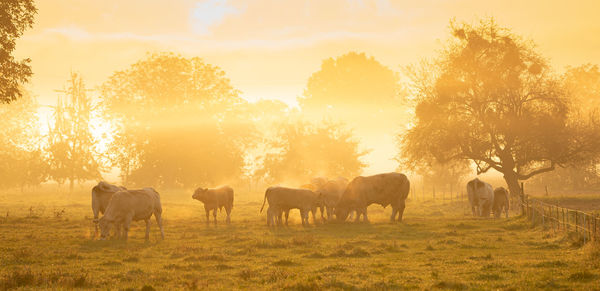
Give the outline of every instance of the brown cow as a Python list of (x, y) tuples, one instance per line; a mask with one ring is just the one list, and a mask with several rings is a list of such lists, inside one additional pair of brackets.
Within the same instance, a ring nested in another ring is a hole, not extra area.
[(408, 195), (410, 187), (410, 182), (404, 174), (392, 172), (365, 177), (361, 176), (354, 178), (348, 185), (335, 209), (336, 218), (340, 221), (345, 221), (350, 211), (355, 210), (357, 211), (356, 221), (359, 221), (360, 215), (363, 215), (364, 222), (368, 222), (367, 207), (372, 204), (379, 204), (385, 208), (390, 204), (392, 207), (392, 214), (389, 220), (394, 221), (398, 213), (398, 221), (402, 221), (402, 218), (405, 207), (405, 200)]
[(225, 208), (227, 214), (226, 223), (230, 225), (230, 216), (232, 208), (233, 208), (234, 192), (232, 188), (228, 186), (224, 186), (210, 189), (208, 188), (197, 188), (191, 198), (203, 202), (205, 210), (206, 218), (206, 224), (209, 225), (209, 214), (212, 209), (213, 212), (214, 224), (217, 225), (217, 209), (221, 209)]
[(263, 203), (260, 212), (264, 209), (265, 204), (268, 199), (269, 203), (269, 207), (267, 210), (267, 225), (271, 226), (275, 224), (273, 218), (277, 219), (277, 224), (281, 226), (281, 216), (283, 212), (286, 212), (286, 224), (290, 209), (299, 209), (303, 225), (309, 225), (308, 216), (309, 210), (313, 215), (313, 223), (314, 221), (316, 209), (320, 201), (320, 196), (312, 191), (307, 189), (298, 189), (275, 186), (277, 187), (269, 187), (265, 192)]
[[(317, 189), (318, 192), (322, 194), (322, 204), (320, 205), (321, 217), (324, 221), (333, 219), (334, 209), (337, 203), (340, 199), (347, 186), (348, 181), (342, 178), (339, 178), (335, 180), (330, 180)], [(326, 209), (327, 219), (325, 219), (324, 214), (324, 209)]]
[[(98, 219), (99, 213), (104, 214), (110, 200), (114, 193), (122, 190), (126, 190), (125, 187), (113, 185), (108, 183), (104, 181), (100, 181), (97, 185), (93, 187), (91, 192), (92, 200), (92, 207), (94, 218), (95, 231), (94, 238), (98, 233)], [(118, 235), (120, 232), (120, 227), (118, 224), (116, 227)]]
[(164, 234), (162, 222), (162, 208), (159, 194), (152, 188), (144, 188), (140, 190), (126, 190), (120, 191), (114, 194), (109, 202), (104, 215), (99, 221), (101, 232), (101, 239), (106, 239), (113, 224), (123, 224), (123, 237), (126, 241), (130, 227), (131, 221), (145, 220), (146, 224), (146, 229), (145, 240), (149, 241), (150, 221), (151, 216), (154, 215), (160, 229), (162, 239), (164, 239)]
[(493, 207), (492, 207), (494, 215), (495, 218), (499, 218), (503, 210), (505, 211), (505, 217), (508, 218), (509, 204), (509, 194), (507, 190), (503, 187), (499, 187), (494, 190), (494, 192)]

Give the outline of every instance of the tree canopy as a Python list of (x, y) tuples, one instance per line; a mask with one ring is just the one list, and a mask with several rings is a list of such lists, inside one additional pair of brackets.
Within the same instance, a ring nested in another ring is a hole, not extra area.
[(114, 123), (117, 130), (115, 138), (110, 150), (114, 162), (121, 170), (121, 175), (125, 184), (175, 186), (193, 186), (199, 183), (215, 184), (239, 176), (244, 165), (243, 150), (253, 133), (251, 126), (240, 122), (237, 108), (246, 103), (232, 86), (220, 68), (203, 62), (200, 58), (186, 58), (176, 54), (162, 53), (152, 55), (132, 65), (128, 69), (114, 73), (101, 87), (102, 102), (106, 113)]
[(32, 27), (35, 15), (37, 11), (33, 0), (4, 0), (0, 2), (0, 103), (8, 103), (22, 96), (21, 85), (27, 82), (32, 74), (31, 69), (29, 65), (30, 59), (25, 59), (20, 61), (16, 60), (12, 55), (16, 45), (16, 39), (20, 37), (26, 29)]
[(366, 165), (359, 159), (367, 153), (359, 150), (358, 142), (354, 138), (351, 132), (338, 123), (325, 123), (321, 125), (314, 125), (300, 121), (291, 123), (284, 123), (280, 125), (278, 134), (270, 142), (272, 151), (266, 154), (263, 168), (260, 172), (270, 182), (295, 182), (299, 184), (305, 183), (312, 178), (320, 176), (333, 177), (340, 176), (350, 178), (359, 174)]
[(557, 165), (574, 164), (588, 159), (597, 153), (599, 137), (597, 126), (592, 123), (573, 122), (568, 118), (573, 109), (570, 92), (565, 89), (563, 80), (553, 72), (547, 62), (535, 49), (534, 44), (512, 33), (509, 29), (501, 27), (492, 19), (484, 19), (477, 25), (451, 22), (451, 37), (437, 59), (420, 67), (412, 67), (409, 71), (414, 83), (413, 89), (416, 105), (414, 126), (402, 136), (402, 153), (414, 166), (431, 155), (441, 162), (456, 160), (471, 160), (477, 165), (477, 175), (493, 168), (503, 174), (511, 192), (519, 193), (518, 180), (525, 180), (538, 174), (554, 170)]

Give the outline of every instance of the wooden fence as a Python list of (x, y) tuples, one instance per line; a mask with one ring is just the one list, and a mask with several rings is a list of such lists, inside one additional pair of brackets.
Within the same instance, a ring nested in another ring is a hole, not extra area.
[(569, 232), (573, 231), (581, 234), (585, 243), (589, 241), (596, 241), (600, 239), (600, 219), (597, 214), (593, 214), (573, 209), (566, 208), (551, 204), (532, 198), (525, 194), (521, 194), (521, 198), (522, 214), (526, 216), (530, 220), (532, 224), (540, 224), (545, 228), (549, 228), (556, 232), (560, 231)]

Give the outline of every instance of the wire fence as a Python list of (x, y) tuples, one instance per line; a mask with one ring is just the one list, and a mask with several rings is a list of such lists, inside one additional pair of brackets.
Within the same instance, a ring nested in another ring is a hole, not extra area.
[(541, 224), (544, 228), (548, 227), (554, 231), (558, 231), (569, 232), (573, 231), (582, 235), (584, 243), (591, 241), (596, 241), (600, 239), (600, 219), (598, 215), (574, 209), (567, 208), (547, 203), (537, 199), (532, 198), (525, 194), (523, 190), (523, 184), (521, 184), (521, 201), (522, 215), (526, 216), (533, 224)]

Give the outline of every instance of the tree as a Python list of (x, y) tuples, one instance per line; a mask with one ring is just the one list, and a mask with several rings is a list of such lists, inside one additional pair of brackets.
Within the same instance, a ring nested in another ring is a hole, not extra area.
[(375, 128), (381, 128), (382, 121), (391, 120), (397, 121), (400, 107), (397, 101), (401, 100), (402, 92), (398, 74), (380, 63), (374, 57), (369, 57), (363, 53), (351, 52), (336, 58), (330, 58), (323, 61), (320, 70), (311, 75), (303, 94), (298, 101), (304, 113), (315, 114), (319, 117), (325, 116), (342, 121), (360, 129), (365, 128), (371, 130)]
[(30, 59), (26, 59), (19, 61), (15, 60), (12, 54), (16, 45), (16, 39), (20, 37), (27, 28), (32, 28), (34, 17), (37, 11), (33, 0), (4, 0), (0, 2), (0, 103), (8, 103), (22, 97), (20, 85), (28, 81), (32, 73), (31, 69), (29, 65)]
[[(569, 117), (573, 122), (578, 122), (578, 120), (586, 120), (591, 123), (599, 113), (600, 105), (600, 71), (598, 65), (587, 64), (577, 67), (569, 67), (563, 76), (566, 84), (566, 89), (572, 97), (572, 107), (574, 108)], [(563, 189), (567, 188), (580, 190), (600, 186), (600, 178), (599, 157), (594, 157), (586, 161), (577, 164), (562, 168), (558, 168), (556, 171), (542, 175), (533, 181), (540, 186), (549, 186), (555, 189)]]
[(115, 166), (120, 168), (123, 182), (142, 186), (191, 187), (199, 185), (212, 185), (225, 182), (240, 176), (244, 165), (244, 148), (250, 146), (254, 133), (252, 125), (245, 122), (239, 110), (246, 102), (239, 97), (239, 92), (233, 88), (223, 72), (219, 67), (204, 63), (199, 57), (187, 58), (172, 53), (162, 53), (152, 55), (132, 65), (128, 69), (114, 73), (101, 87), (102, 102), (107, 116), (114, 122), (116, 129), (114, 141), (109, 150)]
[(54, 125), (50, 127), (48, 138), (49, 138), (47, 151), (50, 156), (50, 177), (61, 185), (68, 179), (71, 191), (73, 189), (74, 183), (88, 180), (101, 178), (100, 172), (101, 166), (98, 161), (97, 153), (94, 147), (96, 142), (91, 133), (90, 117), (92, 109), (90, 99), (87, 97), (85, 85), (82, 79), (79, 75), (72, 73), (66, 89), (64, 99), (59, 98), (54, 114)]
[(599, 148), (600, 134), (595, 122), (568, 119), (573, 109), (570, 96), (561, 79), (555, 76), (544, 58), (535, 51), (532, 43), (522, 39), (506, 28), (499, 27), (493, 19), (484, 19), (476, 26), (451, 22), (452, 36), (437, 60), (418, 68), (413, 67), (409, 72), (413, 78), (416, 107), (414, 126), (402, 136), (402, 155), (414, 165), (433, 155), (437, 161), (470, 160), (475, 163), (478, 175), (492, 169), (502, 173), (512, 193), (520, 193), (519, 180), (526, 180), (536, 175), (554, 170), (556, 166), (575, 164), (587, 160), (596, 155)]
[(37, 114), (37, 104), (32, 96), (24, 93), (23, 97), (9, 104), (0, 104), (0, 126), (2, 129), (0, 132), (0, 186), (4, 188), (15, 187), (36, 186), (47, 180), (48, 174), (48, 167), (47, 162), (40, 148), (41, 140), (41, 136), (39, 130), (39, 120)]
[(366, 165), (359, 159), (368, 152), (361, 152), (358, 148), (358, 142), (353, 137), (350, 131), (344, 129), (341, 124), (327, 123), (321, 126), (310, 125), (304, 122), (298, 122), (281, 125), (279, 134), (271, 142), (271, 151), (265, 155), (263, 168), (260, 172), (269, 182), (288, 182), (305, 183), (314, 177), (319, 176), (338, 177), (353, 177), (359, 174)]

